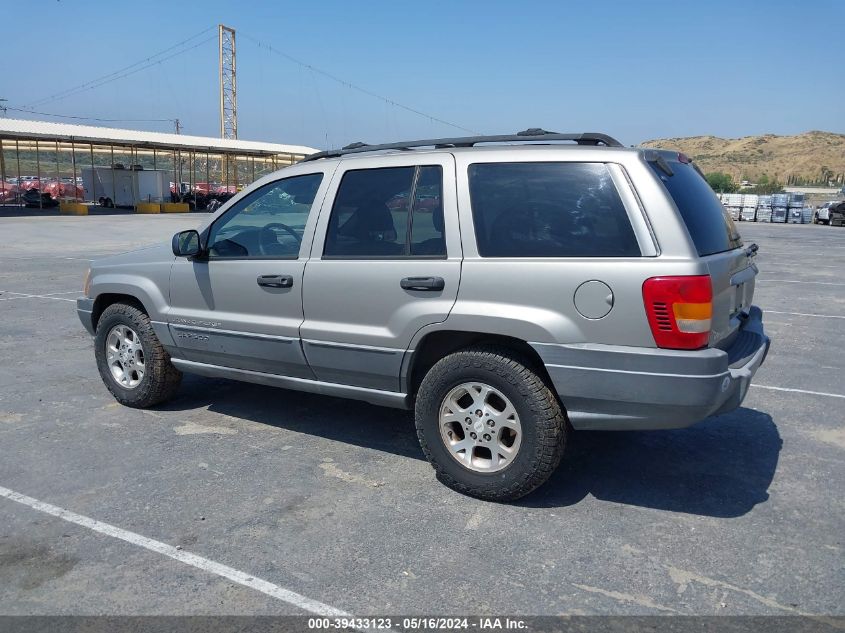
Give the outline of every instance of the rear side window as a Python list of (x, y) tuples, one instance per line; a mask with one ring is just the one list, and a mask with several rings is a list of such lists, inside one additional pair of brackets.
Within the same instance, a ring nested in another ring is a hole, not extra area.
[(354, 170), (346, 171), (339, 186), (331, 214), (323, 257), (336, 258), (375, 258), (442, 257), (446, 256), (442, 199), (442, 168), (436, 165)]
[(482, 163), (470, 165), (468, 172), (473, 217), (479, 254), (484, 257), (614, 257), (641, 256), (640, 250), (626, 211), (606, 166), (600, 163), (523, 162), (519, 163)]
[(682, 217), (699, 255), (704, 256), (727, 251), (742, 246), (742, 241), (733, 221), (719, 201), (709, 184), (692, 164), (680, 162), (676, 160), (665, 160), (673, 175), (668, 175), (657, 162), (650, 161), (649, 165), (661, 181), (672, 198)]

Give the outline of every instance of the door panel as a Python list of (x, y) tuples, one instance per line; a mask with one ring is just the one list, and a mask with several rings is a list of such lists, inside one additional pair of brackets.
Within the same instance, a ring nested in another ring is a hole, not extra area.
[[(337, 170), (327, 200), (334, 200), (344, 225), (332, 226), (332, 205), (327, 202), (318, 224), (311, 257), (305, 268), (303, 293), (304, 321), (300, 330), (306, 357), (317, 379), (376, 389), (398, 391), (401, 361), (415, 333), (423, 326), (445, 320), (456, 301), (461, 264), (461, 249), (457, 221), (454, 161), (450, 153), (388, 156), (351, 161)], [(347, 174), (371, 169), (384, 172), (384, 181), (360, 185), (361, 196), (337, 195)], [(401, 167), (414, 167), (409, 194), (400, 186), (386, 182), (391, 178), (404, 179)], [(402, 225), (409, 214), (400, 212), (405, 200), (419, 220), (415, 237), (412, 222)], [(437, 166), (442, 179), (438, 192), (424, 166)], [(377, 205), (378, 212), (362, 219), (362, 205)], [(427, 282), (405, 282), (406, 278), (425, 278)], [(326, 244), (329, 252), (341, 255), (323, 255)], [(326, 238), (331, 225), (334, 237)], [(384, 208), (389, 208), (393, 226)], [(366, 235), (371, 242), (357, 240)], [(404, 246), (403, 254), (394, 253)]]
[[(171, 310), (169, 314), (170, 329), (182, 357), (187, 360), (298, 377), (313, 378), (302, 353), (298, 333), (302, 320), (301, 287), (304, 262), (299, 260), (221, 261), (192, 261), (177, 258), (171, 273)], [(289, 288), (270, 288), (257, 285), (258, 276), (271, 275), (291, 275), (294, 285)]]
[(310, 250), (320, 205), (328, 188), (331, 173), (323, 173), (319, 166), (304, 166), (284, 170), (285, 178), (279, 179), (278, 174), (256, 183), (255, 188), (214, 221), (204, 232), (209, 257), (202, 259), (177, 258), (171, 271), (169, 325), (177, 347), (175, 356), (196, 362), (311, 379), (315, 376), (308, 367), (299, 338), (299, 328), (302, 322), (302, 284), (306, 258)]

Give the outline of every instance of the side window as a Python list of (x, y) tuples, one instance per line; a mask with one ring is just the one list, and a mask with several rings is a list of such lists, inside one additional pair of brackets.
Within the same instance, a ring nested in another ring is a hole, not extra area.
[(445, 256), (442, 196), (442, 169), (438, 166), (400, 167), (347, 171), (341, 180), (331, 213), (323, 256), (331, 258), (399, 258), (411, 256)]
[(250, 193), (227, 211), (223, 217), (212, 225), (208, 240), (209, 255), (215, 259), (232, 258), (297, 258), (307, 220), (323, 175), (319, 173), (292, 177), (270, 183)]
[(468, 172), (472, 211), (479, 254), (484, 257), (613, 257), (640, 256), (641, 252), (625, 209), (606, 166), (600, 163), (491, 163), (470, 165)]
[(411, 223), (410, 248), (410, 254), (418, 256), (445, 256), (446, 252), (444, 228), (444, 211), (442, 201), (442, 169), (438, 166), (426, 166), (420, 168), (415, 190)]

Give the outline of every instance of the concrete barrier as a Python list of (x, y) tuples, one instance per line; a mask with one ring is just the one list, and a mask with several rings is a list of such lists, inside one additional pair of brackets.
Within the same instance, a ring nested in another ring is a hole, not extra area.
[(88, 215), (89, 212), (86, 204), (75, 202), (67, 202), (61, 201), (59, 207), (59, 213), (65, 215)]
[(187, 203), (161, 203), (161, 213), (187, 213), (191, 210)]
[(143, 214), (156, 214), (160, 213), (160, 203), (138, 203), (135, 208), (136, 213)]

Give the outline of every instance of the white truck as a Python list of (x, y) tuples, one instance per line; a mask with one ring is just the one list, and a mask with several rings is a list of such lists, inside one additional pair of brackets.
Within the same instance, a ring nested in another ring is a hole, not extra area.
[(133, 207), (140, 202), (164, 202), (170, 200), (169, 172), (162, 170), (128, 169), (117, 167), (88, 167), (82, 169), (83, 188), (86, 200), (97, 201), (100, 205), (108, 207)]

